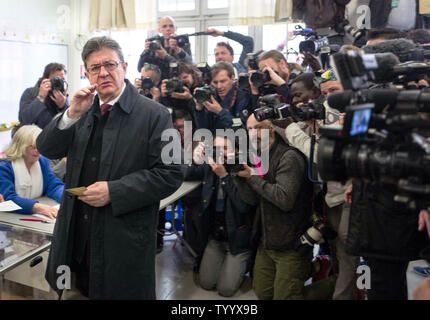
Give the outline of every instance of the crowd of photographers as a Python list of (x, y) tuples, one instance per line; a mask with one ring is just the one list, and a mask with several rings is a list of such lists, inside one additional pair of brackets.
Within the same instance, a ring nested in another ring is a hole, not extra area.
[[(371, 282), (366, 293), (367, 299), (407, 299), (406, 272), (409, 261), (428, 257), (430, 222), (428, 211), (428, 153), (430, 148), (425, 139), (430, 137), (429, 127), (430, 99), (427, 93), (430, 55), (430, 31), (415, 30), (405, 33), (390, 29), (371, 30), (364, 34), (355, 31), (354, 37), (365, 37), (367, 42), (361, 49), (346, 40), (343, 46), (332, 45), (324, 38), (305, 41), (300, 46), (305, 59), (302, 66), (287, 62), (284, 54), (277, 50), (254, 52), (253, 38), (236, 33), (209, 29), (197, 35), (223, 36), (244, 46), (239, 61), (233, 64), (234, 52), (229, 43), (220, 41), (214, 49), (216, 62), (213, 66), (193, 62), (187, 35), (176, 36), (177, 26), (171, 16), (160, 19), (159, 31), (162, 35), (147, 40), (138, 64), (141, 78), (134, 81), (135, 88), (143, 95), (169, 108), (175, 128), (180, 132), (183, 152), (192, 151), (194, 161), (186, 167), (186, 180), (202, 180), (202, 187), (182, 199), (185, 211), (185, 238), (197, 255), (195, 271), (199, 273), (200, 286), (208, 290), (216, 289), (222, 296), (234, 296), (248, 272), (252, 275), (254, 292), (259, 299), (363, 299), (363, 292), (357, 289), (357, 269), (360, 264), (369, 265), (371, 272)], [(265, 151), (270, 155), (266, 174), (259, 173), (260, 166), (249, 163), (222, 164), (230, 157), (237, 159), (237, 139), (216, 135), (216, 129), (246, 130), (254, 139), (254, 160)], [(20, 118), (22, 123), (37, 123), (34, 119), (24, 120), (30, 109), (25, 100), (32, 95), (32, 103), (42, 103), (55, 83), (46, 79), (65, 68), (51, 71), (36, 88), (25, 93), (21, 101)], [(186, 145), (186, 121), (192, 121), (192, 130), (209, 129), (215, 138), (209, 143), (221, 148), (221, 153), (205, 154), (207, 141)], [(51, 99), (58, 109), (67, 107), (68, 101), (57, 87)], [(361, 106), (374, 103), (373, 114), (381, 113), (379, 121), (365, 117), (367, 108), (347, 109), (351, 105)], [(160, 214), (158, 248), (160, 253), (163, 246), (164, 216)], [(363, 53), (376, 53), (377, 66), (372, 68), (367, 65)], [(408, 138), (412, 135), (424, 138), (419, 147), (411, 147)], [(409, 184), (399, 193), (399, 179), (407, 179)], [(314, 258), (314, 247), (319, 243), (319, 251)], [(385, 92), (395, 96), (392, 103)], [(265, 143), (264, 131), (269, 133)], [(402, 196), (410, 200), (401, 202)]]

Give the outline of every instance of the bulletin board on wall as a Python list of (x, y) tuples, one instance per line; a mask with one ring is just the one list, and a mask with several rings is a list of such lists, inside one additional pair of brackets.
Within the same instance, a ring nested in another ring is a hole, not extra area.
[[(18, 121), (19, 101), (24, 89), (34, 86), (43, 73), (45, 66), (52, 62), (63, 63), (68, 70), (68, 46), (63, 44), (34, 43), (4, 40), (0, 40), (0, 123), (10, 123), (13, 121)], [(10, 132), (0, 132), (0, 154), (6, 145), (10, 142)]]

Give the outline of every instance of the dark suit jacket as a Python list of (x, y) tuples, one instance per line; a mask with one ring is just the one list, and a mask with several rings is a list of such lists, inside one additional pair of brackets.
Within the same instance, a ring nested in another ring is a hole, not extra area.
[[(113, 107), (104, 128), (99, 168), (98, 181), (108, 181), (111, 203), (97, 210), (93, 217), (90, 242), (91, 243), (89, 297), (93, 299), (155, 299), (155, 258), (157, 215), (160, 200), (172, 194), (182, 184), (183, 176), (181, 166), (164, 164), (161, 159), (161, 151), (164, 145), (161, 139), (162, 131), (173, 127), (170, 115), (165, 107), (139, 94), (135, 88), (126, 79), (126, 88), (120, 99)], [(57, 127), (58, 119), (48, 124), (37, 139), (37, 148), (46, 158), (57, 159), (67, 156), (66, 188), (78, 187), (78, 183), (83, 167), (83, 161), (92, 129), (94, 110), (99, 104), (97, 96), (93, 105), (72, 127), (61, 131)], [(61, 265), (70, 265), (74, 232), (73, 227), (74, 205), (78, 198), (66, 193), (63, 198), (57, 219), (46, 274), (49, 283), (56, 291), (57, 267)]]

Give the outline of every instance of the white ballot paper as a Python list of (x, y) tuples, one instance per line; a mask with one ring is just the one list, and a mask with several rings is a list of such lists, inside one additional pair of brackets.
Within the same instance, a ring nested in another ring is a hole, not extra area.
[(7, 212), (15, 211), (16, 210), (20, 209), (22, 208), (13, 202), (14, 201), (8, 200), (10, 201), (1, 202), (0, 205), (0, 211)]

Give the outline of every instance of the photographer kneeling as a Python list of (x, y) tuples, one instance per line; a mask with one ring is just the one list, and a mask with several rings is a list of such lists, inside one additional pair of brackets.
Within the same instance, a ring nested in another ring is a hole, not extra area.
[[(223, 136), (219, 136), (214, 138), (214, 152), (216, 147), (222, 150), (222, 155), (207, 155), (209, 164), (189, 166), (186, 172), (186, 180), (202, 180), (202, 197), (200, 210), (201, 232), (205, 247), (199, 270), (199, 278), (201, 287), (207, 290), (216, 289), (221, 296), (233, 296), (242, 284), (248, 265), (250, 257), (250, 239), (252, 215), (251, 207), (243, 201), (236, 187), (237, 180), (230, 174), (228, 165), (224, 165), (228, 156), (234, 153), (232, 143), (229, 139)], [(222, 156), (225, 161), (220, 161)]]

